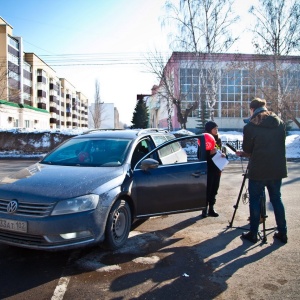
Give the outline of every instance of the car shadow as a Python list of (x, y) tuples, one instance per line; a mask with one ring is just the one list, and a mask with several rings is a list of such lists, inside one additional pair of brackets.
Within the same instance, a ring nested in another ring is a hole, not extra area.
[[(139, 253), (139, 256), (148, 257), (159, 256), (160, 260), (150, 268), (134, 271), (118, 277), (113, 280), (110, 286), (111, 292), (119, 294), (134, 288), (135, 292), (138, 286), (141, 292), (138, 297), (130, 299), (169, 299), (170, 295), (176, 295), (176, 299), (192, 299), (197, 298), (201, 295), (205, 295), (204, 299), (212, 299), (224, 292), (227, 288), (227, 280), (240, 269), (251, 263), (256, 262), (277, 249), (282, 245), (277, 244), (269, 245), (265, 245), (258, 243), (254, 245), (246, 241), (237, 247), (228, 251), (224, 251), (230, 243), (240, 235), (241, 231), (237, 229), (224, 230), (217, 235), (192, 246), (175, 246), (179, 238), (172, 238), (172, 234), (189, 226), (200, 218), (194, 218), (182, 222), (173, 227), (155, 233), (162, 238), (159, 244), (155, 240)], [(249, 255), (249, 250), (255, 247), (260, 247), (258, 252)]]
[[(32, 289), (57, 280), (62, 276), (71, 277), (71, 282), (75, 286), (84, 282), (84, 288), (91, 294), (95, 293), (104, 299), (124, 299), (122, 295), (132, 292), (135, 297), (129, 299), (170, 299), (170, 295), (176, 295), (177, 299), (197, 298), (201, 294), (207, 299), (212, 299), (219, 295), (227, 289), (227, 279), (246, 265), (258, 261), (279, 248), (280, 244), (266, 245), (257, 244), (253, 245), (246, 241), (235, 248), (224, 252), (228, 245), (240, 235), (241, 231), (235, 228), (222, 230), (212, 238), (188, 245), (184, 237), (179, 237), (175, 234), (183, 230), (189, 230), (189, 227), (203, 221), (200, 216), (187, 219), (172, 226), (153, 232), (140, 233), (129, 238), (128, 243), (122, 248), (113, 252), (106, 251), (98, 247), (91, 247), (73, 251), (52, 252), (36, 251), (6, 246), (0, 247), (1, 263), (1, 270), (9, 270), (4, 277), (1, 271), (0, 284), (1, 288), (0, 295), (1, 299), (20, 294), (24, 295)], [(255, 247), (262, 247), (256, 253), (249, 255), (249, 250)], [(88, 284), (90, 278), (84, 275), (92, 276), (92, 280), (97, 282), (97, 286)], [(70, 298), (75, 292), (71, 286), (67, 293)], [(143, 259), (149, 259), (153, 261), (150, 265), (144, 264)], [(22, 278), (16, 285), (15, 278)], [(106, 286), (110, 288), (102, 290), (101, 285)], [(225, 264), (226, 268), (219, 267)], [(106, 272), (104, 277), (102, 271)], [(108, 267), (112, 268), (107, 271)]]

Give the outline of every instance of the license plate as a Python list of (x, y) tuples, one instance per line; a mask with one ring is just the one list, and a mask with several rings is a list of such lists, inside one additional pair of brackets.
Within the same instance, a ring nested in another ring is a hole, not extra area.
[(27, 231), (27, 222), (19, 221), (4, 219), (0, 218), (0, 229), (8, 230), (11, 231), (22, 232), (26, 233)]

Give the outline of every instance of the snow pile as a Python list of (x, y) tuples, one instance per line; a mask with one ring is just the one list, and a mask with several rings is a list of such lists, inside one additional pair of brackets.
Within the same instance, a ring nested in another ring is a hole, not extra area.
[(287, 136), (286, 141), (286, 154), (287, 158), (299, 158), (300, 156), (300, 131), (298, 132), (292, 132), (292, 134)]
[(23, 128), (11, 128), (7, 129), (3, 128), (0, 128), (0, 132), (4, 132), (21, 133), (60, 133), (66, 135), (77, 135), (81, 134), (86, 131), (90, 131), (88, 129), (82, 130), (84, 129), (47, 129), (43, 130), (39, 129)]
[[(288, 133), (286, 140), (286, 157), (290, 159), (300, 158), (300, 131), (292, 131)], [(51, 130), (23, 129), (15, 128), (13, 129), (0, 129), (0, 132), (4, 131), (8, 132), (19, 133), (55, 133), (60, 133), (66, 135), (78, 135), (90, 130), (86, 130), (78, 129), (77, 130), (71, 129)], [(243, 136), (241, 132), (233, 131), (229, 131), (227, 132), (223, 131), (219, 131), (220, 137), (224, 145), (227, 142), (233, 142), (237, 141), (242, 142)], [(0, 157), (25, 157), (15, 150), (8, 152), (0, 152)], [(187, 143), (185, 149), (188, 154), (196, 153), (197, 149), (196, 143)], [(187, 135), (194, 135), (194, 133), (183, 129), (172, 133), (180, 136)], [(40, 146), (48, 147), (49, 139), (43, 139), (36, 143), (36, 147), (42, 147)], [(232, 154), (234, 153), (230, 150), (227, 150)], [(35, 155), (29, 155), (32, 157)], [(41, 156), (37, 154), (36, 156)]]

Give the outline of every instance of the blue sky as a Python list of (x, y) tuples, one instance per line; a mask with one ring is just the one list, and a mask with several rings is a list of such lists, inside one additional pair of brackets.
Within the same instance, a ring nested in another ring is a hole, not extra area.
[[(120, 114), (120, 121), (130, 126), (137, 94), (150, 94), (152, 86), (157, 83), (155, 76), (146, 72), (146, 67), (142, 65), (148, 52), (154, 52), (155, 49), (167, 56), (169, 52), (167, 36), (168, 32), (162, 28), (159, 18), (163, 15), (162, 7), (166, 0), (28, 0), (0, 0), (0, 16), (13, 27), (13, 35), (23, 37), (24, 52), (34, 52), (56, 70), (58, 76), (66, 78), (88, 97), (90, 102), (94, 102), (95, 80), (98, 79), (100, 83), (100, 93), (102, 101), (115, 104)], [(239, 8), (246, 8), (245, 4), (252, 2), (248, 0), (237, 0)]]

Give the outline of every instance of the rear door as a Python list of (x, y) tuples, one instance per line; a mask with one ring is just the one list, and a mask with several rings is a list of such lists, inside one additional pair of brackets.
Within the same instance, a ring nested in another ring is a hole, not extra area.
[[(135, 169), (133, 176), (134, 178), (132, 190), (132, 197), (134, 198), (136, 205), (136, 213), (137, 217), (162, 214), (168, 214), (177, 212), (181, 212), (193, 210), (200, 210), (206, 206), (206, 193), (207, 171), (207, 165), (206, 161), (200, 161), (197, 160), (184, 163), (174, 163), (165, 165), (161, 164), (156, 168), (151, 168), (147, 170)], [(162, 154), (164, 151), (160, 151)]]

